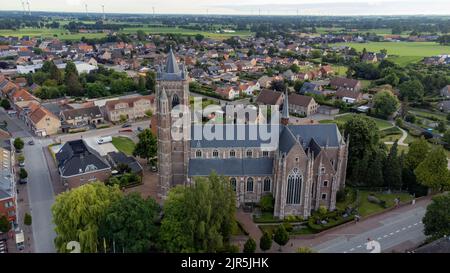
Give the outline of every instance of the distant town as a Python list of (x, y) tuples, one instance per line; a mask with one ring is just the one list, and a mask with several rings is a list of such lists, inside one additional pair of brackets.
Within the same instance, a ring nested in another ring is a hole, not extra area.
[[(275, 252), (308, 253), (369, 253), (373, 244), (380, 245), (380, 252), (449, 252), (449, 216), (450, 162), (450, 18), (445, 16), (373, 17), (137, 15), (32, 12), (0, 12), (0, 126), (2, 173), (0, 180), (0, 253), (41, 253), (70, 252), (69, 241), (78, 243), (82, 253), (186, 252), (233, 253)], [(249, 132), (276, 113), (261, 113), (239, 117), (223, 116), (228, 105), (243, 111), (274, 105), (279, 111), (277, 146), (272, 150), (264, 150), (262, 140), (239, 139), (229, 140), (174, 140), (171, 136), (176, 129), (189, 135), (191, 128), (174, 127), (180, 117), (172, 112), (181, 105), (194, 111), (194, 101), (200, 101), (206, 115), (192, 111), (189, 116), (201, 116), (199, 126), (211, 126), (217, 131), (225, 120), (232, 120), (232, 127), (224, 126), (222, 133), (234, 135), (233, 126)], [(337, 235), (322, 237), (331, 230)]]

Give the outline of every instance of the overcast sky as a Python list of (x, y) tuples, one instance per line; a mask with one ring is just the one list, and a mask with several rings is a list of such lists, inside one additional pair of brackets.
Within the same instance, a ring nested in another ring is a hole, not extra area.
[[(153, 6), (156, 13), (173, 14), (211, 14), (286, 15), (296, 15), (298, 10), (299, 15), (399, 15), (422, 14), (439, 14), (450, 15), (450, 0), (226, 0), (198, 0), (192, 1), (184, 0), (69, 0), (29, 0), (31, 10), (44, 11), (84, 12), (86, 3), (90, 12), (101, 12), (101, 5), (105, 5), (105, 12), (118, 13), (152, 13)], [(1, 10), (21, 10), (23, 2), (28, 0), (0, 0)]]

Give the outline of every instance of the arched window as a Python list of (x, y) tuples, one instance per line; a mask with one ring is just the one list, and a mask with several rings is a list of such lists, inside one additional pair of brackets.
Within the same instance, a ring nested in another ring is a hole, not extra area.
[(287, 194), (286, 203), (289, 204), (300, 204), (301, 190), (302, 178), (297, 168), (296, 168), (291, 171), (291, 172), (288, 177), (287, 186)]
[(231, 150), (229, 154), (231, 155), (229, 156), (234, 158), (236, 155), (235, 151), (233, 150)]
[(172, 108), (173, 108), (178, 105), (180, 104), (180, 102), (179, 98), (177, 94), (174, 94), (172, 98)]
[(201, 158), (202, 156), (202, 151), (201, 150), (197, 150), (196, 152), (196, 156), (197, 158)]
[(251, 150), (247, 150), (246, 154), (247, 156), (247, 157), (251, 158), (253, 156), (253, 152)]
[(263, 189), (265, 192), (269, 192), (271, 189), (271, 179), (268, 177), (267, 176), (264, 180)]
[(324, 180), (326, 181), (323, 181), (323, 187), (328, 187), (328, 180)]
[(230, 184), (233, 191), (236, 191), (237, 183), (236, 179), (235, 178), (231, 178), (230, 180)]
[(218, 150), (214, 150), (213, 153), (213, 158), (218, 158), (219, 157), (219, 153)]
[(263, 157), (268, 157), (269, 156), (269, 152), (267, 151), (263, 151)]
[(247, 186), (246, 184), (247, 188), (247, 192), (253, 192), (253, 186), (254, 182), (253, 178), (249, 177), (247, 180)]

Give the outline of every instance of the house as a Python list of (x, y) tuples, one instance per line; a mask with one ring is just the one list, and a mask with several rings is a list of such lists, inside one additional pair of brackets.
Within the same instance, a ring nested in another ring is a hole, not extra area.
[(115, 100), (107, 101), (105, 107), (106, 115), (109, 121), (113, 122), (117, 122), (121, 120), (121, 116), (127, 120), (133, 120), (146, 117), (146, 113), (148, 113), (148, 111), (152, 111), (154, 114), (155, 107), (154, 102), (155, 98), (151, 95), (146, 96), (142, 96)]
[(257, 82), (250, 82), (248, 83), (241, 83), (239, 86), (239, 90), (240, 94), (245, 94), (248, 96), (254, 96), (256, 91), (259, 91), (260, 89), (259, 83)]
[(361, 90), (362, 86), (361, 87), (361, 82), (358, 80), (345, 78), (341, 77), (336, 77), (338, 78), (333, 78), (330, 82), (331, 87), (335, 89), (343, 89), (356, 92)]
[[(289, 94), (288, 98), (287, 102), (288, 101), (290, 113), (300, 115), (306, 117), (311, 115), (317, 113), (317, 112), (319, 106), (316, 102), (313, 97), (300, 95), (298, 94), (292, 93), (294, 94)], [(287, 104), (285, 100), (284, 105)]]
[(329, 65), (325, 65), (320, 68), (320, 73), (321, 71), (322, 76), (329, 76), (333, 75), (334, 72), (332, 67)]
[(297, 75), (294, 73), (293, 73), (290, 69), (286, 71), (282, 74), (284, 76), (282, 77), (290, 81), (294, 81), (297, 80)]
[(97, 152), (86, 144), (82, 139), (66, 142), (56, 154), (56, 160), (61, 182), (70, 189), (75, 188), (87, 183), (95, 181), (105, 181), (111, 176), (111, 168), (107, 161), (100, 156)]
[(448, 85), (444, 87), (440, 90), (440, 96), (447, 98), (450, 98), (450, 85)]
[(96, 125), (104, 122), (103, 114), (101, 112), (99, 106), (93, 106), (89, 107), (76, 109), (72, 109), (66, 110), (61, 112), (60, 116), (64, 123), (70, 126), (74, 126), (76, 127), (90, 125)]
[(132, 174), (133, 173), (142, 176), (143, 174), (143, 168), (140, 164), (134, 157), (128, 156), (122, 152), (109, 152), (106, 157), (106, 158), (112, 169), (116, 170), (121, 166), (119, 165), (124, 165), (128, 166)]
[(261, 91), (256, 100), (257, 105), (276, 105), (281, 106), (284, 100), (284, 94), (281, 92), (274, 91), (265, 89)]
[(321, 95), (322, 93), (321, 91), (323, 90), (321, 85), (309, 82), (305, 82), (300, 90), (299, 94), (312, 94)]
[(215, 93), (216, 93), (222, 97), (229, 100), (232, 100), (239, 97), (239, 89), (236, 90), (234, 87), (230, 86), (225, 86), (227, 87), (220, 87), (216, 88)]
[(361, 92), (357, 92), (348, 90), (343, 88), (340, 88), (336, 93), (336, 98), (337, 100), (341, 100), (347, 103), (353, 104), (354, 103), (360, 102), (363, 98), (363, 96)]
[(28, 125), (34, 133), (35, 135), (40, 136), (47, 136), (57, 134), (61, 127), (61, 122), (59, 118), (44, 107), (39, 105), (33, 111), (28, 114)]
[(261, 88), (270, 88), (271, 84), (273, 80), (273, 77), (263, 76), (262, 77), (258, 79), (258, 82)]
[(364, 54), (361, 59), (364, 62), (369, 62), (374, 63), (378, 62), (377, 54), (376, 54), (372, 52), (368, 52)]
[(9, 223), (16, 223), (16, 217), (17, 213), (16, 209), (17, 205), (16, 194), (17, 194), (16, 187), (15, 175), (14, 171), (15, 161), (15, 154), (14, 147), (12, 143), (12, 139), (10, 134), (5, 131), (0, 129), (0, 162), (2, 167), (0, 170), (0, 217), (5, 215)]
[(447, 113), (450, 113), (450, 101), (448, 100), (444, 101), (441, 102), (437, 104), (439, 105), (437, 105), (440, 111)]

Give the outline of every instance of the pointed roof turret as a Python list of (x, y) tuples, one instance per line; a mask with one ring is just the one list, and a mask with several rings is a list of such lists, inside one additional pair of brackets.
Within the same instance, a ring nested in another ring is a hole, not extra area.
[(180, 72), (179, 66), (175, 56), (173, 52), (172, 47), (170, 47), (169, 55), (168, 55), (166, 63), (165, 72), (167, 73), (176, 74)]
[(287, 125), (289, 124), (289, 118), (290, 120), (289, 113), (289, 107), (288, 96), (288, 92), (286, 88), (285, 93), (285, 97), (282, 111), (281, 122), (282, 124)]
[(161, 91), (160, 98), (161, 101), (168, 101), (168, 99), (164, 86)]

